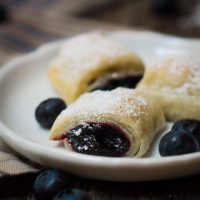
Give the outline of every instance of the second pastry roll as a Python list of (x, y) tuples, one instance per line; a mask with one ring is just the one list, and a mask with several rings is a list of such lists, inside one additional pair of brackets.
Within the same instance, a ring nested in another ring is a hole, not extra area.
[(109, 37), (106, 34), (94, 32), (96, 33), (87, 33), (72, 38), (66, 41), (57, 55), (50, 64), (48, 72), (49, 78), (54, 88), (65, 100), (69, 104), (76, 100), (81, 94), (99, 89), (102, 90), (110, 90), (122, 86), (120, 87), (134, 88), (142, 77), (144, 70), (144, 65), (140, 58), (133, 52)]
[(138, 86), (138, 88), (145, 90), (154, 98), (158, 100), (165, 114), (167, 120), (171, 121), (175, 121), (183, 119), (193, 119), (200, 120), (200, 59), (196, 56), (191, 56), (187, 55), (181, 56), (171, 56), (173, 55), (161, 58), (155, 61), (151, 64), (147, 66), (144, 77)]
[(147, 152), (156, 134), (164, 128), (165, 124), (165, 120), (163, 112), (157, 103), (157, 102), (150, 98), (142, 91), (134, 90), (123, 88), (118, 88), (110, 92), (104, 91), (96, 91), (91, 93), (87, 93), (83, 95), (66, 109), (60, 115), (56, 120), (52, 128), (50, 136), (50, 140), (62, 140), (68, 147), (77, 152), (95, 155), (119, 157), (122, 156), (140, 157)]

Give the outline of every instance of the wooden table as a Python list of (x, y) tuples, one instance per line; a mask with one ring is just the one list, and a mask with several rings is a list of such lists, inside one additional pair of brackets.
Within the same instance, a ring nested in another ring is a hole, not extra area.
[[(200, 37), (199, 29), (192, 29), (185, 31), (181, 30), (177, 27), (171, 29), (168, 17), (164, 19), (164, 26), (162, 20), (159, 22), (153, 20), (145, 14), (148, 26), (143, 25), (139, 26), (135, 25), (136, 19), (130, 20), (131, 12), (130, 5), (136, 5), (132, 8), (136, 13), (136, 8), (146, 9), (144, 0), (139, 1), (138, 5), (135, 1), (124, 1), (124, 4), (119, 3), (119, 1), (109, 0), (97, 0), (94, 2), (90, 0), (68, 0), (64, 1), (58, 0), (54, 1), (50, 0), (21, 1), (13, 0), (5, 1), (9, 6), (9, 19), (4, 23), (0, 24), (0, 63), (4, 63), (12, 58), (16, 56), (33, 50), (42, 44), (61, 38), (96, 29), (111, 30), (128, 29), (127, 25), (133, 25), (136, 27), (143, 28), (147, 27), (151, 29), (184, 35)], [(152, 182), (124, 183), (98, 181), (79, 178), (74, 178), (73, 186), (87, 190), (94, 200), (150, 200), (166, 200), (164, 199), (177, 200), (182, 199), (187, 200), (200, 199), (200, 175), (196, 175), (190, 177), (172, 180)], [(31, 192), (31, 186), (36, 174), (29, 174), (18, 177), (12, 177), (9, 179), (0, 179), (0, 195), (3, 190), (5, 195), (10, 195), (10, 188), (12, 188), (13, 199), (33, 199)], [(112, 22), (118, 23), (118, 25), (104, 22), (106, 19)], [(139, 17), (140, 9), (136, 15), (137, 19)], [(87, 18), (81, 18), (82, 15)], [(145, 19), (140, 23), (143, 24)], [(146, 4), (149, 5), (149, 0)], [(120, 13), (123, 13), (122, 18)], [(175, 21), (172, 25), (175, 26)], [(123, 26), (119, 25), (120, 22)], [(97, 21), (98, 19), (103, 21)]]

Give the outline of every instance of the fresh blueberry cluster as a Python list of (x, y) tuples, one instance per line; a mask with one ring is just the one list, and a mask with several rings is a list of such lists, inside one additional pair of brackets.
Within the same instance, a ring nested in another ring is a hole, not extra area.
[(50, 98), (40, 103), (37, 107), (35, 111), (35, 117), (38, 123), (44, 128), (50, 129), (52, 126), (54, 122), (57, 117), (61, 112), (63, 110), (66, 108), (66, 104), (65, 103), (62, 99), (56, 98)]
[(186, 120), (181, 120), (174, 123), (170, 131), (161, 138), (159, 145), (159, 152), (161, 156), (170, 156), (186, 154), (190, 153), (197, 152), (200, 150), (200, 121), (191, 119), (184, 119)]
[(72, 176), (70, 175), (66, 172), (62, 170), (52, 169), (48, 170), (46, 170), (40, 173), (35, 180), (33, 186), (33, 194), (36, 200), (91, 200), (91, 198), (88, 193), (83, 190), (75, 188), (71, 188), (70, 184), (72, 181)]

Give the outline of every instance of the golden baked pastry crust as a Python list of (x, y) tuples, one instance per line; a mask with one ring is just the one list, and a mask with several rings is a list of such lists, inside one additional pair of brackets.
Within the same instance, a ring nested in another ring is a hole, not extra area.
[(187, 56), (170, 56), (158, 60), (147, 67), (143, 78), (138, 87), (144, 89), (153, 96), (158, 99), (165, 113), (167, 120), (174, 121), (182, 119), (195, 119), (200, 120), (200, 59), (195, 57)]
[(140, 157), (145, 154), (148, 150), (152, 141), (157, 133), (163, 129), (165, 125), (165, 120), (163, 112), (156, 101), (151, 98), (143, 91), (129, 89), (123, 88), (118, 88), (111, 91), (97, 91), (90, 93), (84, 94), (59, 115), (54, 124), (51, 130), (50, 139), (53, 140), (58, 140), (62, 134), (67, 134), (68, 131), (84, 122), (108, 122), (114, 124), (123, 130), (123, 131), (129, 139), (131, 143), (131, 146), (126, 156), (131, 156)]
[(96, 33), (89, 33), (80, 35), (68, 40), (63, 46), (57, 56), (50, 64), (48, 72), (49, 78), (52, 84), (55, 89), (65, 100), (68, 104), (72, 102), (83, 93), (86, 92), (90, 88), (90, 84), (97, 79), (97, 78), (109, 73), (122, 73), (127, 72), (127, 74), (133, 73), (138, 74), (143, 74), (144, 66), (140, 58), (132, 52), (106, 36), (105, 34), (94, 32)]

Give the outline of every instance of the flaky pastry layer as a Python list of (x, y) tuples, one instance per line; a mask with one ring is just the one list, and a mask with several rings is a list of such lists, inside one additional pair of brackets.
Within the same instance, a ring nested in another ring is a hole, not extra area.
[(144, 65), (140, 58), (136, 54), (131, 51), (127, 49), (117, 42), (113, 40), (105, 34), (97, 32), (93, 32), (91, 33), (83, 34), (75, 37), (66, 41), (58, 54), (54, 60), (50, 64), (48, 72), (49, 78), (52, 84), (55, 89), (65, 100), (68, 104), (71, 103), (83, 93), (87, 91), (90, 87), (92, 83), (100, 77), (102, 77), (107, 74), (116, 73), (122, 73), (127, 72), (127, 74), (132, 73), (139, 74), (143, 74), (144, 70)]
[(195, 119), (200, 120), (200, 59), (196, 57), (190, 56), (171, 56), (160, 59), (148, 66), (145, 72), (144, 77), (138, 86), (138, 88), (145, 89), (147, 93), (155, 97), (160, 103), (165, 113), (167, 120), (174, 121), (182, 119)]
[(128, 89), (124, 88), (118, 88), (109, 92), (105, 91), (96, 91), (91, 93), (87, 93), (78, 98), (78, 99), (65, 110), (64, 110), (56, 120), (51, 130), (50, 139), (53, 140), (58, 140), (62, 134), (66, 134), (71, 129), (82, 123), (87, 122), (107, 122), (112, 123), (121, 128), (126, 135), (129, 139), (131, 143), (130, 149), (125, 156), (131, 156), (140, 157), (146, 153), (149, 149), (152, 142), (156, 134), (164, 128), (165, 124), (165, 120), (163, 112), (156, 101), (149, 97), (144, 91)]

